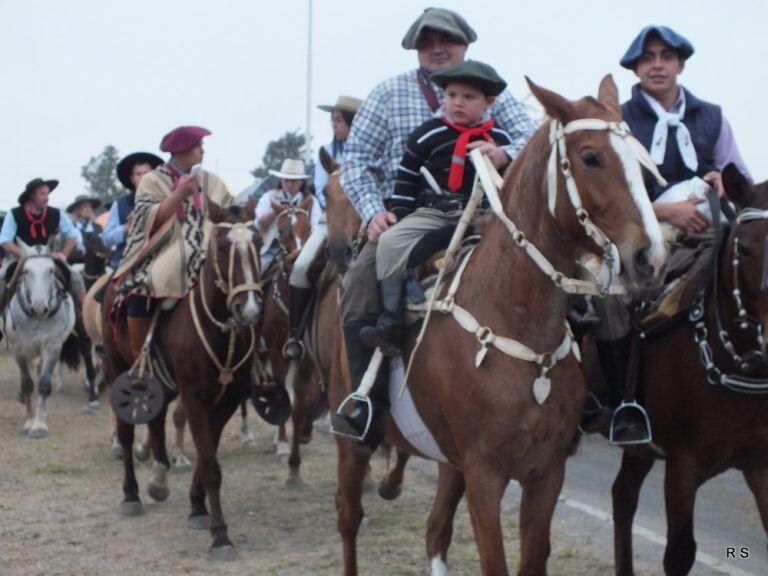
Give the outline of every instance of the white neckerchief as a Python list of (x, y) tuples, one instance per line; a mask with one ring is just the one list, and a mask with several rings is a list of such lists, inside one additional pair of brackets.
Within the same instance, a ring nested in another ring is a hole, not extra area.
[(651, 158), (657, 166), (663, 164), (667, 143), (668, 132), (670, 127), (676, 127), (676, 140), (683, 161), (686, 167), (695, 172), (698, 168), (698, 161), (689, 130), (683, 122), (686, 106), (684, 90), (680, 89), (680, 95), (672, 111), (666, 111), (657, 100), (644, 92), (640, 91), (651, 108), (657, 116), (658, 120), (655, 126), (650, 151)]

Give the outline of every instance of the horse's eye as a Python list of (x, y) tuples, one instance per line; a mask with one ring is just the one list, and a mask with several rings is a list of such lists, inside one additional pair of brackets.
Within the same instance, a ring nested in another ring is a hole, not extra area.
[(592, 151), (586, 151), (581, 154), (581, 159), (583, 163), (587, 166), (591, 168), (596, 168), (600, 166), (600, 162), (596, 154)]

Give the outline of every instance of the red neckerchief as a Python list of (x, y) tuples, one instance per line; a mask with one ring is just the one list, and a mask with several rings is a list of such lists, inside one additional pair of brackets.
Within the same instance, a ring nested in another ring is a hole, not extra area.
[(47, 214), (47, 205), (44, 209), (40, 216), (37, 219), (24, 204), (23, 210), (26, 217), (30, 223), (30, 234), (33, 239), (37, 239), (38, 235), (36, 228), (36, 226), (40, 226), (40, 232), (43, 238), (47, 238), (47, 231), (44, 225), (44, 221)]
[(448, 126), (456, 130), (460, 133), (454, 148), (448, 182), (448, 187), (451, 192), (455, 192), (461, 187), (463, 180), (467, 146), (471, 138), (475, 136), (481, 136), (486, 140), (490, 141), (491, 137), (487, 132), (494, 127), (494, 121), (491, 119), (476, 127), (470, 127), (459, 125), (449, 121), (444, 116), (440, 119)]
[[(172, 182), (172, 190), (174, 191), (177, 189), (179, 180), (181, 175), (170, 163), (166, 163), (164, 166), (171, 174)], [(193, 206), (198, 212), (201, 208), (201, 202), (199, 189), (193, 193)], [(185, 213), (183, 203), (177, 207), (176, 215), (179, 222), (183, 222), (185, 218)]]

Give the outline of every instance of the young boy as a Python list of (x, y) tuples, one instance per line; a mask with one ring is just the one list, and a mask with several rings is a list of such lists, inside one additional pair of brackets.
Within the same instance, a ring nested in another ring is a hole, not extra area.
[[(511, 144), (513, 140), (508, 133), (495, 127), (488, 114), (495, 98), (507, 85), (490, 65), (474, 61), (465, 61), (430, 76), (444, 90), (445, 102), (437, 116), (425, 122), (410, 135), (404, 156), (399, 167), (390, 210), (397, 215), (399, 222), (379, 238), (376, 256), (376, 268), (383, 312), (375, 326), (362, 329), (361, 337), (368, 346), (380, 347), (387, 356), (399, 354), (406, 302), (405, 291), (409, 254), (425, 233), (456, 225), (472, 192), (475, 175), (474, 167), (468, 157), (468, 151), (487, 141), (493, 141), (500, 146)], [(434, 180), (431, 186), (422, 173), (422, 168), (426, 168)]]

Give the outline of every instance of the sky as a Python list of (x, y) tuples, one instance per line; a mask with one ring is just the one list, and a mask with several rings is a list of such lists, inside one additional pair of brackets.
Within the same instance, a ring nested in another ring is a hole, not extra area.
[[(0, 0), (0, 195), (0, 210), (11, 209), (27, 181), (37, 176), (61, 180), (50, 202), (62, 207), (86, 189), (79, 168), (111, 143), (124, 155), (140, 149), (157, 153), (161, 136), (180, 124), (199, 124), (214, 132), (206, 139), (204, 167), (219, 174), (235, 194), (253, 182), (249, 171), (261, 162), (267, 143), (289, 130), (305, 130), (307, 84), (306, 79), (309, 0), (258, 1), (254, 0)], [(768, 1), (762, 0), (681, 0), (671, 1), (569, 0), (448, 0), (435, 4), (401, 0), (313, 0), (311, 127), (313, 151), (332, 139), (329, 114), (316, 109), (317, 104), (332, 104), (340, 93), (364, 98), (378, 82), (416, 67), (416, 53), (400, 48), (401, 37), (425, 7), (433, 5), (458, 10), (476, 30), (480, 39), (469, 47), (468, 57), (492, 64), (507, 81), (513, 94), (538, 111), (527, 90), (524, 76), (573, 100), (596, 91), (602, 76), (612, 73), (624, 100), (636, 77), (617, 62), (641, 28), (649, 24), (666, 24), (690, 39), (696, 49), (679, 80), (696, 96), (721, 105), (731, 124), (748, 167), (758, 182), (768, 178), (764, 131), (768, 121), (762, 115), (768, 87), (767, 44)]]

